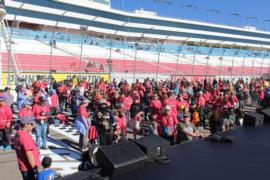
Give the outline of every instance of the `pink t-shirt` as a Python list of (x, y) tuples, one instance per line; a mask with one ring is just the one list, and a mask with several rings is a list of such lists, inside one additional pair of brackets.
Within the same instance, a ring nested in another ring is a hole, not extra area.
[(39, 152), (37, 147), (32, 137), (29, 132), (22, 130), (18, 130), (17, 134), (15, 138), (15, 149), (18, 161), (18, 163), (20, 171), (26, 171), (32, 169), (32, 168), (27, 158), (26, 153), (28, 151), (32, 151), (35, 163), (36, 166), (40, 166)]
[(133, 100), (131, 96), (126, 97), (124, 99), (124, 103), (123, 101), (124, 105), (124, 109), (126, 110), (130, 110), (131, 106), (133, 102)]

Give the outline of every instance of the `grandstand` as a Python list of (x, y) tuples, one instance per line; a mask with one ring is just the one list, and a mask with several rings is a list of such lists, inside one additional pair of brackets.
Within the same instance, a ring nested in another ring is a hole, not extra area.
[[(7, 35), (2, 37), (1, 43), (2, 61), (2, 74), (7, 74), (13, 78), (27, 73), (38, 74), (66, 74), (70, 73), (81, 74), (87, 74), (94, 73), (98, 75), (106, 74), (117, 79), (125, 78), (130, 81), (140, 78), (149, 77), (159, 79), (168, 79), (180, 76), (234, 78), (243, 77), (248, 78), (261, 75), (269, 72), (269, 63), (270, 33), (253, 29), (242, 28), (185, 20), (161, 17), (155, 14), (139, 12), (132, 13), (111, 9), (109, 0), (84, 0), (79, 2), (72, 0), (5, 0), (7, 14), (4, 23)], [(10, 80), (5, 80), (7, 75), (2, 76), (4, 83), (10, 83)], [(10, 45), (10, 49), (6, 45), (8, 41)]]

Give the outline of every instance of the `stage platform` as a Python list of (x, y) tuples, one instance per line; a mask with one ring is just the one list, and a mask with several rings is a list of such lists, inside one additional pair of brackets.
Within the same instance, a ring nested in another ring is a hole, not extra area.
[[(112, 180), (255, 180), (266, 180), (270, 179), (270, 124), (259, 127), (240, 127), (227, 132), (225, 134), (233, 137), (234, 141), (232, 144), (225, 144), (206, 141), (202, 139), (174, 146), (170, 150), (170, 156), (171, 162), (168, 164), (161, 164), (149, 163), (146, 167), (139, 170), (113, 177)], [(91, 170), (92, 171), (79, 172), (64, 178), (65, 180), (84, 179), (92, 179), (88, 177), (95, 173), (95, 169)]]
[(164, 179), (169, 180), (228, 180), (255, 180), (253, 179), (262, 180), (270, 179), (270, 124), (255, 128), (251, 127), (247, 128), (245, 127), (237, 128), (226, 133), (234, 138), (234, 142), (231, 144), (225, 144), (210, 142), (202, 140), (198, 140), (193, 142), (190, 142), (172, 147), (170, 153), (171, 162), (168, 164), (148, 164), (144, 169), (114, 177), (113, 180), (160, 180)]

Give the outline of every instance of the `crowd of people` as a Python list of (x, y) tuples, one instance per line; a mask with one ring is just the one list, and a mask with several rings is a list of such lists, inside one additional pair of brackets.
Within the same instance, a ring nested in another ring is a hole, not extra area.
[[(117, 82), (114, 78), (111, 83), (102, 79), (93, 83), (73, 76), (72, 79), (57, 82), (53, 79), (40, 79), (29, 84), (21, 83), (15, 89), (17, 93), (17, 100), (14, 99), (8, 87), (0, 94), (0, 150), (8, 151), (14, 148), (16, 152), (21, 172), (24, 179), (35, 179), (38, 174), (38, 169), (40, 162), (38, 153), (39, 149), (48, 149), (47, 140), (50, 124), (73, 123), (80, 134), (79, 145), (82, 154), (93, 144), (103, 146), (126, 140), (129, 132), (135, 140), (147, 128), (149, 133), (160, 136), (168, 140), (172, 145), (206, 136), (197, 129), (210, 129), (211, 133), (221, 132), (233, 126), (242, 124), (244, 105), (256, 102), (258, 108), (270, 105), (270, 86), (268, 81), (262, 79), (242, 80), (208, 79), (188, 81), (184, 77), (176, 81), (156, 81), (148, 78), (141, 82), (137, 80), (131, 84), (124, 80)], [(17, 105), (19, 128), (13, 120), (14, 106)], [(35, 142), (30, 134), (34, 128), (36, 138)], [(11, 140), (11, 134), (14, 128), (18, 131)]]

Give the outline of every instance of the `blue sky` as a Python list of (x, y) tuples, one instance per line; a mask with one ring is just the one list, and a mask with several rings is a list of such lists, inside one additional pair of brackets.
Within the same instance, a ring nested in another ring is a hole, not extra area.
[[(172, 2), (172, 6), (166, 3), (156, 3), (158, 14), (159, 16), (174, 17), (188, 19), (197, 20), (206, 22), (207, 20), (212, 23), (223, 24), (237, 26), (243, 26), (249, 24), (256, 27), (261, 30), (265, 29), (270, 31), (270, 0), (159, 0), (162, 1), (168, 1)], [(116, 0), (111, 0), (112, 8), (117, 9), (123, 9), (123, 1), (124, 1), (124, 7), (125, 11), (134, 11), (134, 9), (138, 9), (141, 7), (146, 10), (155, 11), (155, 5), (154, 0)], [(194, 10), (194, 8), (184, 7), (188, 5), (196, 6), (198, 10)], [(231, 13), (236, 13), (240, 15), (240, 18), (234, 15), (227, 15)], [(216, 10), (220, 11), (222, 13), (218, 13)], [(253, 18), (251, 17), (256, 17), (257, 19)]]

